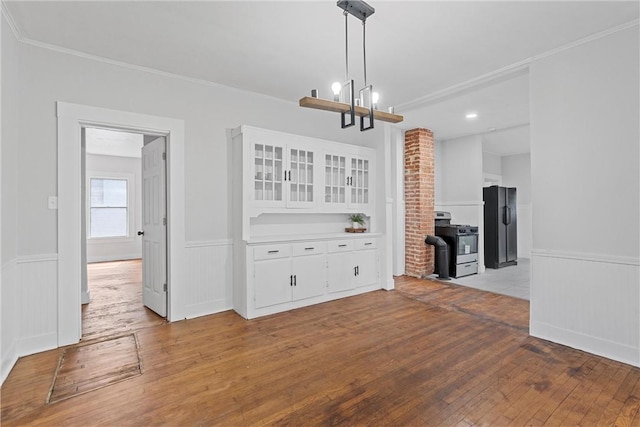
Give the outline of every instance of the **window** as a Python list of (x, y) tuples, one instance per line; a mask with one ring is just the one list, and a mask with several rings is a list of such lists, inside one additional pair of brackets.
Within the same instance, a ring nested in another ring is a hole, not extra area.
[(121, 179), (90, 178), (90, 218), (89, 237), (128, 237), (128, 179)]

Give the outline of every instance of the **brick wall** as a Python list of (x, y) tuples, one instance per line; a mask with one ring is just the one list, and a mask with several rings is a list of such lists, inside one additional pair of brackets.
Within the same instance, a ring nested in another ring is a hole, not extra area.
[(425, 235), (434, 235), (434, 142), (432, 130), (424, 129), (412, 129), (405, 133), (405, 253), (405, 274), (414, 277), (426, 277), (434, 272), (434, 248), (425, 244)]

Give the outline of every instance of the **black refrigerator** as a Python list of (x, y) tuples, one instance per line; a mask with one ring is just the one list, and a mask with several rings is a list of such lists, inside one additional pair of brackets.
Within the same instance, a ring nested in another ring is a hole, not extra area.
[(517, 233), (516, 188), (510, 188), (497, 186), (483, 187), (484, 213), (484, 260), (486, 268), (499, 268), (517, 264)]

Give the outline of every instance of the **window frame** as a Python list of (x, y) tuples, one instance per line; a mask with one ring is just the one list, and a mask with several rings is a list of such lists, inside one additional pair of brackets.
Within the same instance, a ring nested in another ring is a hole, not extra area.
[[(88, 241), (106, 243), (132, 241), (136, 239), (135, 228), (135, 175), (130, 173), (116, 172), (86, 171), (86, 237)], [(122, 236), (91, 237), (91, 179), (116, 180), (122, 180), (126, 181), (127, 189), (127, 225), (126, 227), (127, 235)]]

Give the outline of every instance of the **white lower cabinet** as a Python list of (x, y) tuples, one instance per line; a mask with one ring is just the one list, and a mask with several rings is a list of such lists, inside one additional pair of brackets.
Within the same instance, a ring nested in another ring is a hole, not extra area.
[(338, 240), (269, 244), (249, 246), (247, 252), (248, 264), (253, 264), (253, 274), (249, 275), (245, 288), (241, 294), (246, 295), (245, 308), (236, 307), (236, 311), (248, 318), (252, 318), (365, 292), (379, 288), (379, 261), (376, 237)]
[(254, 285), (255, 307), (260, 308), (318, 296), (325, 293), (326, 281), (325, 245), (321, 242), (304, 242), (304, 243), (258, 246), (254, 248)]
[(377, 239), (364, 239), (353, 241), (335, 241), (329, 242), (327, 259), (328, 269), (328, 291), (334, 293), (353, 289), (359, 287), (374, 285), (379, 281)]

